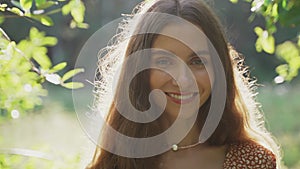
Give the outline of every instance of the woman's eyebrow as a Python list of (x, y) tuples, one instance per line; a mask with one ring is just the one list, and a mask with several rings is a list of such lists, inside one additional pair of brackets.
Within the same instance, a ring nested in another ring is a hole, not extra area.
[[(174, 52), (162, 49), (152, 49), (151, 52), (152, 55), (158, 55), (162, 54), (160, 55), (176, 56), (174, 53)], [(194, 56), (208, 55), (209, 53), (209, 51), (205, 50), (201, 50), (194, 52), (194, 51), (190, 54), (187, 56), (190, 58)]]
[(208, 55), (211, 53), (209, 51), (205, 50), (201, 50), (194, 52), (194, 51), (189, 55), (189, 59), (190, 58), (194, 56), (198, 56), (199, 57), (203, 55)]
[(174, 56), (176, 55), (172, 52), (167, 50), (161, 49), (152, 49), (151, 52), (152, 55), (161, 55), (159, 54), (163, 55)]

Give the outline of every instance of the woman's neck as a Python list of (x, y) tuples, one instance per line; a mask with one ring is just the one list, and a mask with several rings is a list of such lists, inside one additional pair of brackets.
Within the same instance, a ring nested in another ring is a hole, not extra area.
[[(195, 123), (184, 138), (178, 143), (178, 146), (186, 146), (198, 143), (199, 141), (200, 129), (197, 124), (198, 123)], [(183, 128), (185, 127), (189, 127), (187, 126), (182, 126)], [(186, 131), (186, 128), (185, 129)]]
[[(182, 140), (178, 143), (174, 143), (174, 138), (177, 138), (171, 136), (167, 138), (169, 144), (176, 144), (181, 147), (182, 146), (186, 146), (198, 143), (199, 141), (200, 132), (201, 130), (198, 124), (197, 125), (197, 121), (195, 122), (194, 123), (192, 127), (190, 125), (193, 120), (189, 119), (183, 119), (188, 122), (185, 122), (179, 123), (180, 125), (174, 133), (174, 135), (179, 134), (183, 134), (187, 133)], [(163, 125), (164, 131), (169, 129), (168, 128), (175, 122), (173, 121), (166, 120), (171, 118), (168, 118), (163, 120)]]

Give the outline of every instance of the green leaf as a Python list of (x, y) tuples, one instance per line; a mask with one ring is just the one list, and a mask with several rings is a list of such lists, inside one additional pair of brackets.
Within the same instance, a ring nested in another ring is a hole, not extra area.
[(256, 50), (258, 52), (262, 52), (263, 48), (262, 41), (262, 36), (264, 31), (260, 26), (259, 28), (258, 26), (254, 28), (254, 31), (258, 37), (255, 44)]
[(276, 69), (275, 69), (278, 74), (283, 77), (286, 78), (288, 74), (288, 69), (289, 69), (287, 64), (283, 64), (278, 66), (277, 65)]
[(34, 39), (39, 36), (40, 33), (37, 28), (33, 27), (30, 29), (29, 36), (31, 40)]
[(258, 37), (255, 44), (256, 50), (258, 52), (262, 52), (262, 44), (261, 39), (263, 38), (259, 37)]
[(84, 84), (79, 82), (71, 82), (67, 83), (63, 83), (62, 86), (69, 89), (76, 89), (84, 87)]
[(80, 28), (85, 29), (89, 28), (89, 24), (85, 23), (76, 23), (76, 27)]
[(68, 4), (64, 5), (62, 8), (62, 14), (65, 15), (66, 15), (70, 13), (73, 18), (70, 24), (71, 29), (72, 28), (77, 28), (75, 27), (82, 28), (88, 28), (88, 24), (84, 23), (83, 24), (84, 18), (85, 8), (84, 3), (80, 0), (70, 0)]
[(71, 10), (71, 14), (75, 21), (81, 23), (79, 22), (83, 22), (84, 18), (85, 7), (83, 3), (84, 2), (78, 1), (76, 1), (74, 6)]
[(74, 21), (76, 20), (71, 20), (70, 24), (70, 28), (72, 28), (73, 29), (77, 27), (78, 28), (86, 29), (90, 26), (86, 23), (82, 23)]
[(298, 75), (298, 72), (300, 68), (300, 52), (298, 48), (297, 49), (297, 45), (290, 41), (287, 41), (277, 46), (276, 53), (276, 55), (283, 59), (287, 62), (287, 66), (285, 67), (279, 67), (276, 71), (284, 76), (287, 81), (291, 81), (292, 79)]
[(9, 5), (6, 4), (0, 4), (0, 8), (5, 8)]
[(49, 26), (53, 26), (54, 24), (52, 20), (49, 16), (45, 16), (45, 14), (43, 17), (42, 15), (40, 20), (43, 25)]
[(30, 18), (34, 19), (38, 21), (42, 24), (46, 26), (52, 26), (54, 25), (53, 21), (50, 17), (45, 15), (41, 15), (37, 14), (38, 15), (32, 14), (27, 14), (26, 16)]
[(257, 36), (261, 36), (263, 32), (263, 29), (260, 27), (256, 27), (255, 26), (254, 31), (257, 35)]
[(70, 24), (70, 28), (74, 29), (75, 27), (76, 29), (77, 24), (75, 20), (71, 20)]
[(38, 7), (47, 2), (46, 0), (35, 0), (35, 3), (37, 7)]
[(7, 4), (0, 4), (0, 11), (4, 12), (6, 10), (7, 6)]
[(238, 3), (238, 0), (230, 0), (230, 2), (235, 4)]
[(0, 13), (0, 25), (5, 21), (5, 17)]
[(30, 30), (29, 34), (30, 42), (31, 40), (35, 47), (36, 46), (42, 46), (41, 42), (43, 38), (44, 40), (45, 36), (45, 33), (43, 32), (38, 32), (40, 31), (36, 28), (34, 27), (33, 26)]
[(20, 16), (24, 16), (24, 14), (19, 8), (13, 7), (11, 8), (7, 8), (7, 10), (11, 12)]
[(32, 6), (32, 0), (20, 0), (20, 4), (23, 10), (25, 11), (29, 11)]
[(276, 55), (284, 59), (286, 62), (290, 63), (293, 58), (298, 57), (299, 57), (299, 51), (297, 47), (293, 42), (289, 41), (285, 41), (285, 42), (277, 46), (276, 51)]
[(276, 17), (278, 17), (278, 5), (279, 4), (275, 3), (272, 8), (272, 12), (271, 16)]
[(58, 5), (58, 3), (54, 1), (47, 1), (42, 3), (38, 5), (37, 4), (37, 9), (46, 9), (55, 5)]
[(74, 76), (79, 73), (84, 72), (84, 69), (80, 68), (76, 68), (78, 69), (74, 69), (69, 71), (63, 75), (62, 80), (64, 82)]
[(298, 35), (298, 41), (297, 44), (299, 48), (300, 46), (300, 35)]
[(62, 7), (62, 14), (64, 15), (68, 15), (69, 14), (71, 10), (71, 6), (70, 3), (67, 4)]
[(266, 53), (273, 54), (275, 51), (275, 39), (272, 34), (269, 34), (268, 31), (264, 30), (263, 29), (259, 27), (255, 27), (254, 30), (258, 37), (255, 44), (256, 50), (257, 52), (261, 52), (263, 49)]
[(56, 45), (58, 41), (56, 37), (46, 37), (42, 39), (41, 45), (50, 46), (55, 46)]
[(50, 69), (49, 73), (52, 73), (57, 72), (63, 69), (67, 66), (67, 63), (65, 62), (61, 62), (63, 63), (60, 63), (56, 65), (52, 68)]
[(52, 65), (51, 61), (50, 60), (46, 54), (47, 53), (47, 49), (44, 47), (37, 47), (39, 48), (35, 48), (35, 50), (32, 54), (33, 59), (44, 69), (46, 70), (50, 68)]
[(293, 73), (298, 73), (298, 69), (300, 69), (300, 56), (299, 55), (294, 57), (293, 57), (289, 63), (290, 68), (294, 70), (297, 70)]
[(282, 0), (282, 6), (285, 10), (287, 6), (287, 0)]
[(262, 45), (264, 51), (270, 54), (273, 54), (275, 51), (275, 39), (272, 35), (268, 35), (268, 36), (267, 38), (263, 38)]

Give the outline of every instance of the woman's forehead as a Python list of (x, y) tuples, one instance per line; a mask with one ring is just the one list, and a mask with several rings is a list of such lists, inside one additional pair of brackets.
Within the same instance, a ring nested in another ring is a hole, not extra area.
[(204, 49), (203, 48), (207, 49), (208, 47), (208, 40), (206, 36), (200, 28), (192, 24), (176, 23), (165, 25), (162, 29), (158, 34), (158, 37), (155, 39), (164, 39), (170, 41), (174, 40), (179, 42), (190, 48), (190, 49), (196, 51), (200, 48)]

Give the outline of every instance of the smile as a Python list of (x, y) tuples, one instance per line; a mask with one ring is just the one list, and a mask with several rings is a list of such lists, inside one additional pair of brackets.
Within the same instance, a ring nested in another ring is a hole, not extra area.
[(165, 93), (170, 99), (170, 100), (178, 104), (185, 104), (190, 102), (194, 99), (197, 94), (198, 93), (189, 93), (185, 94), (175, 93), (171, 93), (167, 92)]

